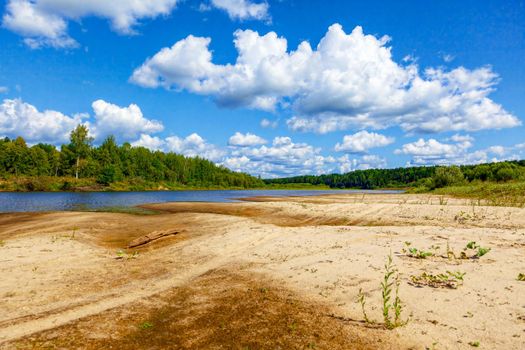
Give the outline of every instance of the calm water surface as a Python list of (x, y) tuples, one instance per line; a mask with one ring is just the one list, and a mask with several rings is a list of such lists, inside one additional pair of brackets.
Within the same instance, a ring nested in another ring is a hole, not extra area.
[(233, 202), (245, 197), (260, 196), (305, 196), (327, 194), (358, 193), (398, 193), (402, 191), (347, 190), (240, 190), (215, 190), (213, 191), (164, 191), (130, 192), (40, 192), (19, 193), (0, 192), (0, 212), (23, 212), (77, 210), (89, 210), (120, 207), (131, 207), (142, 204), (151, 203), (178, 202)]

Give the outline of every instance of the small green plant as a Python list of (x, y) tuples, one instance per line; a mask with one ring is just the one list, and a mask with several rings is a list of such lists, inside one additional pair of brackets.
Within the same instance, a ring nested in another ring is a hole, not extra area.
[(472, 341), (468, 343), (470, 346), (474, 347), (478, 347), (480, 346), (480, 342), (478, 341)]
[(483, 256), (487, 254), (491, 249), (492, 248), (478, 247), (478, 250), (476, 254), (476, 258), (477, 256), (478, 258)]
[(403, 321), (401, 321), (401, 316), (403, 308), (403, 305), (401, 300), (399, 296), (399, 288), (400, 284), (399, 275), (396, 275), (395, 280), (395, 295), (393, 304), (394, 314), (394, 325), (398, 325), (403, 323)]
[[(474, 241), (469, 241), (461, 253), (460, 256), (461, 259), (476, 259), (481, 257), (485, 255), (489, 252), (490, 252), (491, 248), (483, 247), (479, 245)], [(472, 255), (470, 256), (466, 253), (473, 250), (477, 251)]]
[(139, 325), (139, 328), (143, 330), (151, 329), (153, 326), (153, 324), (149, 322), (143, 322), (143, 323)]
[(411, 284), (418, 286), (428, 286), (434, 288), (445, 288), (456, 289), (463, 284), (464, 278), (466, 273), (458, 271), (456, 272), (446, 271), (446, 273), (442, 273), (435, 275), (424, 272), (420, 275), (417, 276), (415, 275), (410, 276), (411, 280)]
[(525, 281), (525, 274), (521, 273), (519, 273), (517, 279), (519, 281)]
[(361, 288), (360, 287), (357, 301), (360, 303), (361, 307), (365, 322), (370, 324), (374, 322), (370, 320), (367, 315), (365, 307), (366, 305), (366, 298)]
[(407, 256), (419, 259), (426, 259), (426, 258), (434, 255), (432, 252), (420, 250), (416, 248), (412, 247), (410, 247), (411, 243), (412, 242), (405, 242), (405, 248), (403, 248), (403, 252), (407, 254)]
[[(392, 260), (392, 254), (390, 253), (387, 258), (387, 261), (384, 267), (384, 272), (383, 281), (381, 282), (382, 300), (382, 310), (384, 325), (387, 329), (393, 329), (407, 324), (409, 319), (402, 321), (403, 302), (399, 296), (399, 291), (400, 281), (398, 271)], [(365, 296), (362, 290), (360, 288), (357, 300), (361, 305), (362, 310), (365, 322), (372, 324), (376, 322), (369, 319), (365, 311), (366, 301)], [(393, 321), (390, 311), (394, 310), (394, 316)], [(391, 301), (393, 296), (393, 303)]]
[(476, 243), (475, 241), (471, 241), (467, 243), (466, 248), (467, 249), (475, 249), (476, 247)]
[[(402, 302), (399, 296), (399, 277), (398, 272), (393, 262), (391, 253), (387, 256), (387, 261), (384, 267), (385, 268), (383, 280), (381, 283), (383, 306), (383, 317), (385, 326), (390, 330), (408, 323), (400, 320), (402, 308)], [(395, 313), (394, 321), (391, 320), (390, 311), (393, 308)], [(391, 305), (392, 292), (395, 285), (395, 290), (394, 301)]]
[(5, 241), (4, 240), (0, 240), (0, 247), (6, 246), (5, 245)]

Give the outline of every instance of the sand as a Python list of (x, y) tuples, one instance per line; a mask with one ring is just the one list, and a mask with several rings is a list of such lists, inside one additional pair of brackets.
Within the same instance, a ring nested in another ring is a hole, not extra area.
[[(0, 349), (24, 348), (79, 349), (117, 348), (182, 349), (469, 349), (476, 346), (486, 349), (525, 349), (525, 282), (517, 281), (518, 273), (525, 273), (525, 208), (479, 206), (476, 202), (434, 196), (398, 194), (394, 195), (331, 195), (310, 197), (252, 198), (240, 203), (170, 203), (144, 206), (161, 212), (156, 215), (74, 212), (0, 214)], [(380, 283), (384, 274), (384, 265), (390, 253), (399, 273), (399, 295), (403, 305), (401, 320), (409, 320), (406, 325), (393, 329), (384, 328)], [(414, 285), (411, 277), (426, 273), (435, 275), (446, 271), (466, 273), (456, 289)], [(135, 249), (125, 249), (132, 240), (162, 230), (179, 232)], [(458, 259), (469, 240), (492, 250), (478, 259)], [(405, 242), (421, 250), (434, 252), (434, 256), (419, 260), (406, 254)], [(366, 296), (365, 310), (373, 323), (366, 323), (357, 299), (360, 288)], [(458, 258), (447, 257), (447, 246)]]

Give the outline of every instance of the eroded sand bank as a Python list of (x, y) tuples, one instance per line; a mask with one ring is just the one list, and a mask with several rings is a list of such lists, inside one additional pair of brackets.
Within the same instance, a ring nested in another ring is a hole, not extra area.
[[(419, 195), (333, 195), (329, 196), (284, 198), (257, 198), (241, 203), (218, 204), (204, 203), (173, 203), (145, 206), (162, 212), (157, 215), (138, 215), (107, 213), (0, 214), (0, 348), (159, 348), (309, 349), (400, 349), (467, 349), (478, 343), (481, 349), (522, 349), (525, 345), (525, 283), (516, 280), (519, 273), (525, 273), (525, 209), (481, 206), (474, 202)], [(380, 285), (386, 258), (390, 252), (400, 273), (400, 295), (404, 304), (403, 319), (409, 318), (408, 325), (388, 331), (381, 324), (364, 324), (361, 306), (355, 301), (360, 288), (367, 295), (366, 308), (370, 319), (382, 322)], [(412, 275), (446, 273), (446, 271), (466, 273), (463, 284), (456, 289), (417, 287), (410, 284)], [(175, 230), (179, 233), (118, 255), (117, 251), (134, 239), (158, 230)], [(458, 256), (469, 240), (492, 249), (479, 259), (447, 259), (447, 247)], [(413, 247), (434, 252), (436, 256), (423, 259), (410, 258), (403, 250), (405, 241)]]

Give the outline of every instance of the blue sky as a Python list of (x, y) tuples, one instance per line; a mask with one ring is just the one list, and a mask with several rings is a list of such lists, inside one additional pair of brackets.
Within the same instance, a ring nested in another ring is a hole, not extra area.
[(349, 171), (355, 169), (431, 164), (459, 164), (525, 158), (524, 120), (525, 114), (525, 1), (315, 1), (205, 0), (201, 1), (153, 0), (137, 5), (134, 1), (0, 0), (2, 23), (0, 30), (0, 136), (24, 136), (29, 143), (46, 142), (61, 144), (76, 123), (87, 123), (98, 142), (111, 133), (120, 141), (190, 155), (200, 155), (231, 168), (267, 177)]

